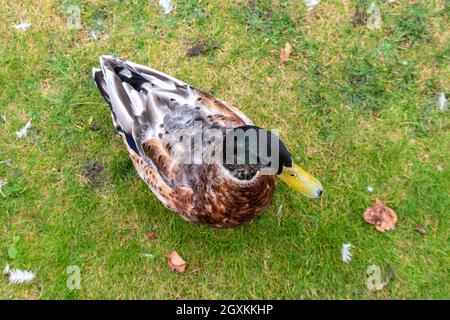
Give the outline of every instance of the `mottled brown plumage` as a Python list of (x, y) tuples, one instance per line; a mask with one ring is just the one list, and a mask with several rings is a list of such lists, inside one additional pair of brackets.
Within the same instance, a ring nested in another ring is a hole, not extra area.
[[(186, 167), (174, 167), (169, 157), (164, 156), (164, 152), (151, 147), (148, 154), (150, 159), (154, 159), (158, 170), (152, 170), (148, 164), (132, 150), (129, 149), (130, 156), (136, 169), (147, 183), (156, 189), (154, 193), (164, 198), (163, 204), (169, 209), (178, 213), (186, 220), (196, 223), (205, 224), (215, 227), (235, 227), (248, 223), (263, 211), (273, 198), (275, 186), (275, 177), (266, 175), (259, 175), (247, 183), (242, 182), (225, 175), (222, 168), (218, 165), (210, 164), (200, 165), (194, 170), (199, 172), (197, 176), (190, 175), (190, 170)], [(175, 185), (187, 175), (191, 177), (189, 187), (171, 187), (167, 184), (156, 179), (158, 174), (168, 178), (171, 184)], [(165, 174), (171, 167), (170, 174)]]
[(194, 120), (201, 123), (204, 127), (218, 129), (220, 133), (227, 128), (235, 128), (251, 124), (250, 120), (238, 110), (219, 100), (176, 79), (153, 69), (109, 56), (103, 56), (100, 60), (102, 69), (94, 70), (94, 78), (99, 90), (110, 106), (114, 125), (122, 136), (136, 171), (162, 203), (169, 209), (176, 212), (186, 220), (215, 227), (233, 227), (248, 223), (259, 214), (273, 199), (275, 187), (275, 177), (271, 175), (264, 175), (259, 171), (253, 171), (241, 179), (233, 171), (233, 167), (224, 167), (216, 157), (214, 149), (216, 147), (214, 137), (206, 137), (202, 145), (214, 161), (207, 163), (187, 163), (183, 160), (188, 152), (186, 145), (191, 146), (190, 141), (195, 139), (195, 133), (191, 130), (187, 137), (178, 135), (180, 130), (189, 129)]

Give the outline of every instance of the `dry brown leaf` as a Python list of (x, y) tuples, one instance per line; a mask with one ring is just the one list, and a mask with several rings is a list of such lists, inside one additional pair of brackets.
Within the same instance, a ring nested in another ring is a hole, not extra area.
[(146, 235), (148, 239), (152, 239), (156, 238), (156, 233), (153, 231), (150, 231), (146, 232)]
[(172, 251), (171, 253), (167, 253), (166, 255), (168, 258), (168, 262), (169, 266), (171, 269), (181, 273), (185, 271), (186, 266), (186, 262), (180, 257), (176, 251)]
[(281, 49), (280, 56), (280, 60), (283, 62), (287, 62), (289, 59), (292, 52), (292, 46), (288, 43), (286, 43), (284, 48)]
[(395, 229), (395, 226), (398, 220), (397, 214), (390, 208), (384, 205), (381, 201), (377, 199), (375, 203), (372, 207), (367, 208), (364, 213), (364, 217), (365, 221), (376, 226), (376, 229), (381, 232)]

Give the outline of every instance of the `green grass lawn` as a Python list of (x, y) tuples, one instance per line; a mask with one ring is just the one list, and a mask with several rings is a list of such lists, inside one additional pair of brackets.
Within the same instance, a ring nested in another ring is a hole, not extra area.
[[(365, 23), (369, 1), (323, 1), (310, 12), (301, 0), (175, 0), (175, 11), (164, 16), (156, 1), (38, 0), (32, 4), (0, 0), (0, 161), (10, 159), (11, 165), (0, 164), (0, 180), (8, 181), (0, 198), (0, 269), (6, 266), (36, 271), (35, 281), (19, 286), (9, 285), (7, 277), (0, 277), (0, 298), (27, 299), (119, 299), (248, 298), (317, 299), (450, 298), (449, 251), (449, 171), (450, 123), (448, 113), (436, 111), (436, 103), (441, 92), (450, 95), (450, 2), (441, 0), (381, 2), (382, 28), (370, 30)], [(134, 171), (123, 143), (114, 129), (108, 109), (91, 79), (91, 70), (101, 54), (113, 54), (164, 71), (235, 105), (260, 126), (278, 130), (296, 160), (322, 181), (326, 192), (320, 200), (306, 200), (280, 183), (273, 203), (250, 225), (234, 229), (216, 229), (190, 224), (164, 208)], [(400, 218), (394, 231), (381, 233), (363, 220), (363, 211), (378, 198), (395, 210)], [(393, 272), (396, 278), (376, 293), (366, 288), (366, 269), (371, 265), (380, 266), (383, 279)], [(168, 268), (165, 254), (175, 249), (188, 263), (185, 274), (175, 273)], [(68, 290), (66, 267), (74, 265), (81, 269), (81, 289)], [(70, 5), (78, 5), (81, 10), (81, 29), (68, 29)], [(199, 56), (188, 57), (185, 50), (201, 39), (209, 48)], [(353, 259), (348, 265), (341, 260), (342, 243), (353, 243)], [(287, 41), (294, 48), (289, 62), (280, 63), (279, 53)], [(32, 126), (27, 136), (19, 140), (15, 134), (31, 118)], [(33, 24), (26, 32), (15, 29), (11, 25), (27, 20)], [(86, 173), (94, 163), (98, 170), (87, 180)], [(18, 256), (8, 258), (8, 247), (16, 247)], [(428, 229), (426, 236), (416, 232), (417, 224)], [(90, 39), (91, 29), (100, 32), (99, 40)], [(145, 234), (151, 229), (157, 236), (150, 241)]]

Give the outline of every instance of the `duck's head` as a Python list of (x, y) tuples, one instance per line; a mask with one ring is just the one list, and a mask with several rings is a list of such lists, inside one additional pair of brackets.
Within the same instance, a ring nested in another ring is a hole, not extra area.
[(223, 162), (226, 167), (233, 170), (243, 170), (239, 168), (249, 168), (255, 172), (259, 171), (263, 174), (270, 175), (275, 175), (291, 188), (309, 198), (317, 198), (321, 196), (323, 192), (323, 188), (320, 182), (314, 177), (301, 167), (293, 162), (291, 154), (282, 141), (277, 135), (265, 129), (255, 126), (248, 125), (236, 128), (227, 132), (223, 141)]

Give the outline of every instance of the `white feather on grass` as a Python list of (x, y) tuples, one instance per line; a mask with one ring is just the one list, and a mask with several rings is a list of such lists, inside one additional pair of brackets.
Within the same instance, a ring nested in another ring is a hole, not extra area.
[(0, 161), (0, 164), (7, 166), (11, 166), (12, 161), (11, 159), (8, 159)]
[(2, 188), (6, 185), (7, 185), (8, 182), (5, 180), (0, 180), (0, 195), (4, 196), (2, 197), (6, 197), (6, 196), (3, 192)]
[(164, 14), (168, 14), (172, 11), (173, 7), (173, 4), (171, 0), (159, 0), (159, 4), (162, 9)]
[(21, 284), (25, 283), (30, 282), (35, 278), (35, 274), (31, 271), (25, 271), (18, 269), (10, 269), (9, 263), (8, 265), (7, 263), (3, 272), (4, 275), (7, 276), (9, 275), (9, 282), (12, 284)]
[(17, 138), (21, 138), (27, 135), (28, 131), (31, 126), (31, 120), (29, 120), (20, 130), (16, 132), (16, 134)]
[(370, 193), (372, 193), (374, 190), (373, 186), (369, 185), (367, 188), (367, 192)]
[(90, 39), (93, 40), (99, 40), (100, 36), (99, 32), (96, 30), (91, 30), (90, 33)]
[(342, 258), (343, 262), (348, 263), (350, 262), (352, 258), (352, 254), (351, 254), (350, 250), (353, 246), (352, 244), (348, 243), (344, 243), (342, 246), (341, 252), (342, 254)]
[(24, 22), (16, 24), (13, 24), (13, 28), (16, 28), (14, 29), (25, 31), (31, 27), (31, 23), (27, 21), (24, 21)]
[(12, 284), (21, 284), (30, 282), (35, 278), (35, 274), (33, 272), (29, 271), (25, 271), (18, 269), (13, 269), (9, 270), (9, 282)]
[(277, 210), (276, 216), (277, 215), (279, 217), (281, 217), (283, 212), (283, 205), (280, 205)]
[(320, 0), (304, 0), (305, 5), (307, 6), (309, 11), (313, 10), (315, 6), (317, 6), (320, 2)]
[(440, 93), (436, 106), (438, 111), (445, 111), (446, 109), (446, 104), (447, 100), (443, 91), (442, 93)]

